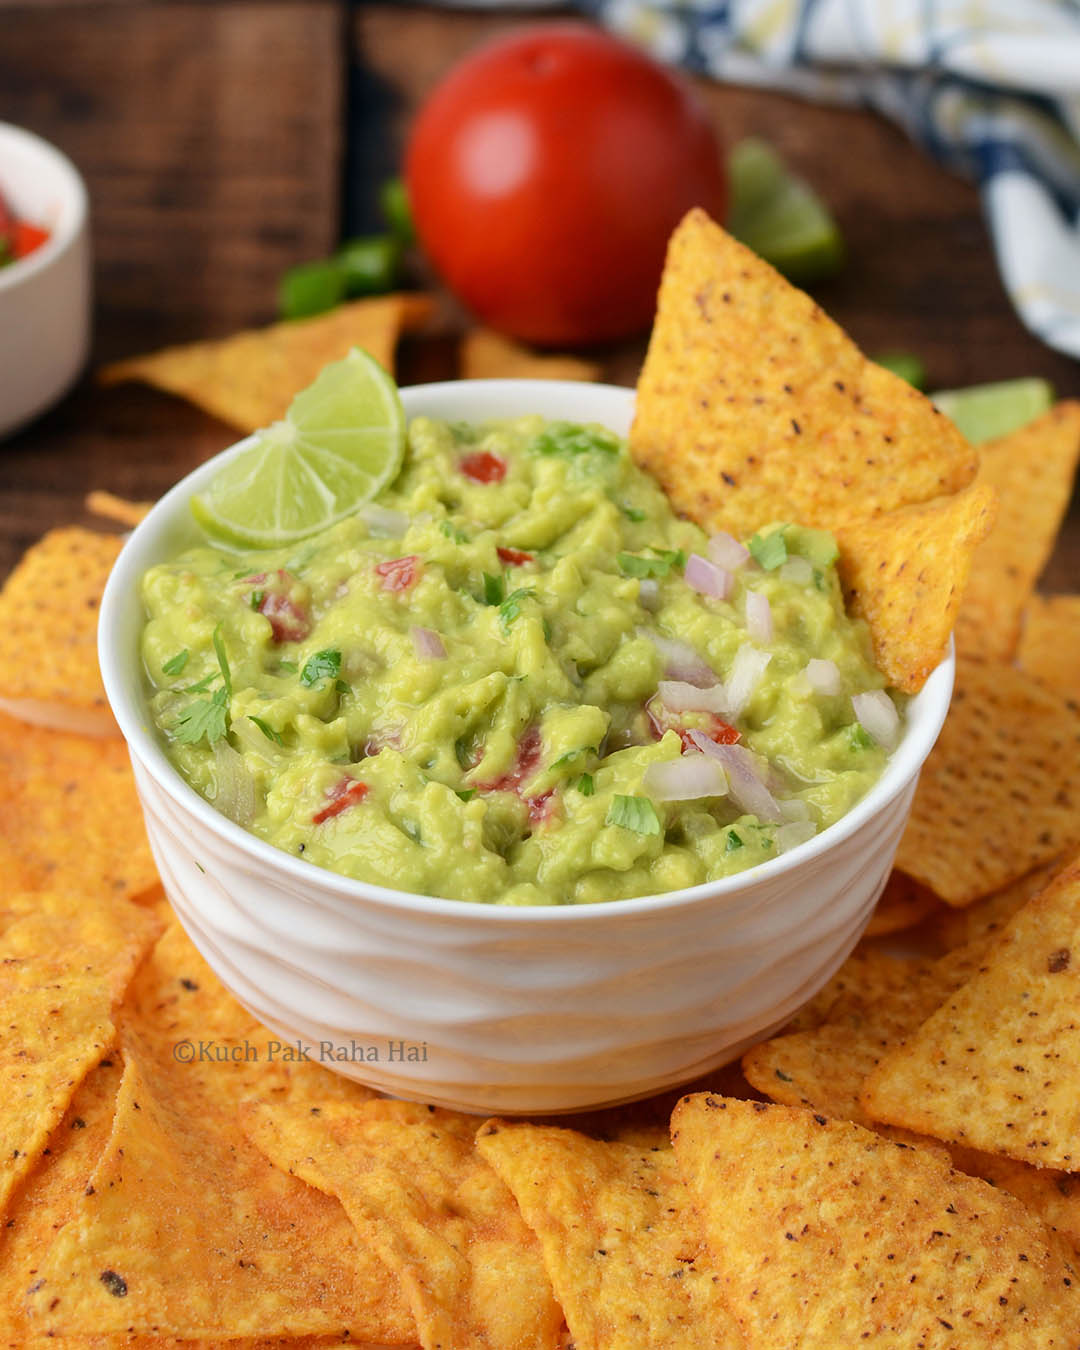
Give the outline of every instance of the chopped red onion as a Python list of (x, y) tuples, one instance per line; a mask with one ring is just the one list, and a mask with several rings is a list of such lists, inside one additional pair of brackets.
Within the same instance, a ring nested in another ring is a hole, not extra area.
[(254, 779), (243, 758), (226, 740), (218, 739), (213, 745), (216, 780), (216, 792), (214, 803), (217, 810), (239, 825), (247, 827), (254, 818), (257, 808), (256, 791)]
[(642, 784), (648, 794), (660, 801), (679, 801), (726, 795), (728, 791), (728, 778), (723, 766), (702, 754), (685, 754), (676, 760), (650, 764), (643, 775)]
[(745, 642), (737, 651), (726, 685), (728, 706), (727, 711), (730, 718), (737, 718), (749, 702), (757, 688), (771, 659), (770, 655)]
[(788, 558), (781, 566), (779, 570), (779, 576), (785, 581), (801, 585), (809, 585), (813, 578), (813, 568), (811, 564), (806, 558), (795, 555)]
[(719, 566), (733, 572), (738, 570), (748, 562), (750, 555), (748, 550), (730, 534), (724, 531), (719, 531), (710, 537), (707, 544), (708, 559)]
[(652, 578), (645, 578), (640, 581), (638, 599), (643, 608), (653, 611), (659, 608), (659, 582)]
[(783, 818), (779, 804), (762, 781), (752, 754), (741, 745), (719, 745), (698, 730), (691, 730), (688, 734), (692, 742), (705, 754), (723, 765), (729, 776), (729, 795), (742, 811), (756, 815), (762, 822), (780, 824)]
[(657, 648), (665, 662), (665, 672), (670, 679), (683, 681), (701, 687), (714, 685), (718, 676), (703, 660), (693, 648), (683, 641), (666, 638), (651, 629), (641, 628), (639, 633), (649, 639)]
[(718, 599), (726, 599), (730, 593), (734, 579), (730, 571), (709, 561), (698, 554), (694, 553), (688, 558), (684, 573), (687, 584), (700, 593)]
[(804, 672), (807, 680), (813, 690), (820, 694), (834, 696), (840, 694), (842, 687), (842, 678), (836, 663), (830, 660), (814, 658), (807, 662)]
[(775, 840), (777, 855), (782, 854), (808, 841), (816, 835), (817, 831), (815, 824), (809, 821), (794, 821), (783, 825), (776, 831)]
[(724, 685), (718, 682), (707, 688), (702, 688), (683, 681), (660, 681), (658, 687), (659, 695), (665, 707), (672, 713), (693, 712), (708, 712), (724, 716), (728, 709), (728, 696)]
[(900, 724), (898, 712), (889, 695), (880, 689), (853, 695), (852, 705), (859, 722), (867, 733), (883, 748), (890, 750), (896, 745), (899, 735)]
[(781, 813), (786, 821), (807, 821), (811, 819), (810, 809), (806, 802), (797, 797), (778, 800)]
[(422, 660), (435, 660), (444, 659), (447, 655), (444, 644), (439, 634), (430, 629), (413, 625), (409, 631), (417, 656)]
[(771, 608), (768, 598), (765, 594), (748, 589), (745, 600), (745, 614), (748, 634), (755, 643), (766, 644), (771, 642), (773, 635), (773, 622)]
[(402, 512), (382, 507), (373, 503), (367, 503), (359, 509), (359, 513), (376, 536), (398, 538), (406, 533), (410, 525), (409, 517)]

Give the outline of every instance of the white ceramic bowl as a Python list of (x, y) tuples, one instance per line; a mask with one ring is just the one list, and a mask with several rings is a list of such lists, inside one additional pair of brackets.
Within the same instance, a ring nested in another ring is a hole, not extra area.
[[(951, 656), (909, 705), (906, 735), (877, 785), (842, 820), (803, 846), (744, 874), (663, 895), (577, 907), (504, 908), (407, 894), (346, 879), (279, 851), (230, 822), (186, 784), (167, 759), (148, 719), (138, 643), (143, 617), (136, 590), (141, 573), (196, 539), (188, 504), (232, 450), (187, 477), (160, 502), (127, 542), (109, 582), (101, 609), (100, 656), (106, 691), (130, 750), (151, 842), (168, 895), (192, 938), (226, 985), (262, 1022), (285, 1039), (297, 1039), (328, 1064), (383, 1091), (477, 1112), (555, 1112), (629, 1100), (681, 1083), (726, 1061), (785, 1020), (827, 980), (855, 944), (886, 880), (920, 771), (947, 711), (954, 672)], [(401, 391), (407, 413), (476, 420), (528, 412), (602, 423), (625, 434), (632, 414), (633, 391), (563, 382), (479, 381), (421, 386)]]
[(47, 142), (24, 130), (0, 121), (0, 192), (18, 216), (50, 230), (51, 238), (26, 258), (0, 269), (0, 437), (5, 436), (55, 403), (76, 379), (86, 362), (89, 346), (91, 306), (90, 259), (87, 194), (81, 177), (67, 158)]

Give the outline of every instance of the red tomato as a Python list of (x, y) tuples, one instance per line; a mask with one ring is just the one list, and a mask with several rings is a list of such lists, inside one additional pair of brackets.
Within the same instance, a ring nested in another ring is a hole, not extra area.
[(651, 322), (667, 239), (684, 213), (695, 204), (722, 220), (726, 209), (726, 180), (717, 138), (702, 109), (680, 80), (635, 49), (583, 24), (557, 24), (533, 28), (491, 43), (465, 59), (435, 90), (415, 121), (406, 157), (407, 186), (417, 233), (432, 262), (459, 297), (487, 323), (518, 338), (542, 344), (580, 344), (620, 338), (645, 329)]
[(46, 242), (50, 236), (48, 231), (24, 221), (15, 221), (13, 227), (11, 235), (13, 258), (18, 259), (26, 257)]
[(502, 482), (507, 470), (506, 462), (490, 452), (482, 451), (472, 453), (464, 457), (460, 464), (461, 471), (469, 478), (480, 483)]

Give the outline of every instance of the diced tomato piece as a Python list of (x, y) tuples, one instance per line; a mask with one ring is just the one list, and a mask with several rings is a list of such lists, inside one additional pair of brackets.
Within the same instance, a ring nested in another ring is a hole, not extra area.
[(350, 807), (360, 802), (368, 795), (369, 789), (368, 785), (358, 780), (343, 776), (327, 794), (327, 804), (313, 816), (312, 821), (317, 825), (340, 814)]
[(11, 227), (9, 233), (12, 255), (16, 259), (24, 258), (32, 253), (49, 239), (50, 235), (48, 231), (25, 221), (16, 220)]
[(512, 548), (499, 546), (496, 551), (500, 560), (511, 565), (519, 566), (534, 560), (533, 554)]
[(375, 571), (382, 579), (382, 589), (393, 592), (405, 591), (412, 587), (419, 578), (421, 568), (419, 555), (408, 555), (404, 557), (388, 560), (375, 566)]
[(537, 797), (527, 798), (530, 823), (535, 825), (543, 823), (552, 815), (555, 805), (555, 789), (551, 789)]
[(249, 601), (271, 624), (273, 641), (277, 643), (302, 641), (311, 633), (311, 615), (306, 606), (294, 598), (296, 579), (287, 571), (280, 568), (272, 579), (265, 572), (246, 578), (241, 584), (245, 587), (252, 587)]
[(507, 473), (507, 464), (503, 459), (487, 451), (470, 453), (460, 461), (461, 471), (472, 480), (481, 483), (501, 482)]
[(667, 710), (658, 698), (653, 698), (645, 705), (645, 712), (656, 739), (660, 740), (667, 730), (674, 730), (679, 736), (684, 752), (698, 749), (690, 737), (690, 729), (696, 730), (719, 745), (733, 744), (739, 741), (741, 733), (716, 714), (703, 714), (708, 719), (704, 725), (693, 728), (687, 727), (678, 716)]

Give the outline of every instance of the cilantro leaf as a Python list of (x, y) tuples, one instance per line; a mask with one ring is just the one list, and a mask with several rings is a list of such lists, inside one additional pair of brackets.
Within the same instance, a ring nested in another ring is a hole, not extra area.
[(747, 546), (751, 554), (764, 570), (773, 570), (780, 566), (787, 560), (788, 552), (783, 530), (779, 529), (764, 537), (757, 532), (749, 541)]
[(467, 543), (467, 536), (464, 531), (454, 524), (449, 520), (444, 519), (440, 524), (440, 530), (443, 535), (459, 545)]
[(634, 578), (661, 578), (668, 575), (676, 560), (676, 556), (648, 558), (625, 552), (616, 554), (618, 564), (624, 575)]
[(620, 826), (643, 835), (658, 835), (663, 832), (661, 823), (651, 800), (643, 797), (616, 794), (613, 798), (606, 817), (606, 824)]
[(300, 675), (300, 683), (306, 687), (311, 687), (324, 677), (334, 679), (339, 675), (342, 662), (342, 653), (335, 649), (325, 649), (314, 654), (305, 664)]
[(609, 455), (618, 455), (622, 444), (615, 434), (599, 426), (578, 424), (564, 421), (556, 421), (548, 424), (527, 446), (529, 452), (545, 456), (557, 455), (572, 458), (583, 454), (598, 453)]
[(647, 514), (644, 510), (626, 505), (622, 505), (620, 509), (625, 517), (633, 523), (643, 523), (647, 518)]
[(659, 548), (655, 546), (649, 546), (651, 552), (671, 566), (682, 568), (685, 567), (687, 559), (685, 551), (678, 549), (672, 550)]
[(562, 767), (569, 764), (582, 755), (596, 752), (594, 747), (580, 747), (580, 748), (570, 751), (562, 755), (552, 763), (551, 768), (554, 769)]
[(278, 662), (278, 668), (279, 672), (283, 672), (291, 674), (296, 674), (299, 668), (297, 664), (291, 660), (283, 659)]
[(163, 674), (171, 676), (178, 675), (182, 673), (190, 657), (190, 650), (184, 649), (177, 653), (162, 665), (162, 670)]
[(873, 748), (875, 743), (867, 731), (858, 723), (852, 723), (848, 729), (848, 736), (850, 747), (855, 750), (865, 750)]
[(593, 795), (595, 790), (593, 774), (587, 773), (583, 773), (580, 778), (577, 785), (578, 790), (582, 795), (587, 797)]
[(214, 631), (212, 641), (217, 658), (226, 696), (231, 699), (232, 692), (231, 673), (224, 642), (221, 624), (219, 622)]
[(455, 792), (461, 801), (466, 803), (476, 796), (477, 789), (456, 789)]
[(283, 745), (283, 741), (281, 735), (264, 720), (254, 715), (249, 715), (249, 718), (263, 734), (266, 738), (274, 742), (279, 745)]
[(522, 602), (526, 599), (536, 597), (536, 591), (531, 588), (519, 588), (510, 594), (500, 606), (499, 614), (500, 622), (504, 632), (508, 631), (510, 626), (520, 615)]
[(250, 600), (250, 606), (254, 611), (259, 612), (266, 595), (265, 591), (259, 590), (255, 590), (251, 593)]
[(194, 701), (181, 710), (173, 731), (174, 739), (185, 744), (195, 744), (204, 738), (212, 745), (216, 740), (223, 739), (227, 732), (227, 706), (229, 695), (225, 687), (221, 687), (208, 699)]
[(197, 693), (206, 692), (216, 676), (212, 673), (205, 676), (193, 685), (184, 688), (179, 692), (188, 693)]
[(742, 838), (733, 830), (729, 830), (725, 848), (725, 852), (732, 852), (742, 848), (744, 845)]
[(483, 576), (484, 594), (484, 602), (490, 606), (501, 605), (505, 598), (505, 579), (500, 575), (494, 576), (485, 572)]

